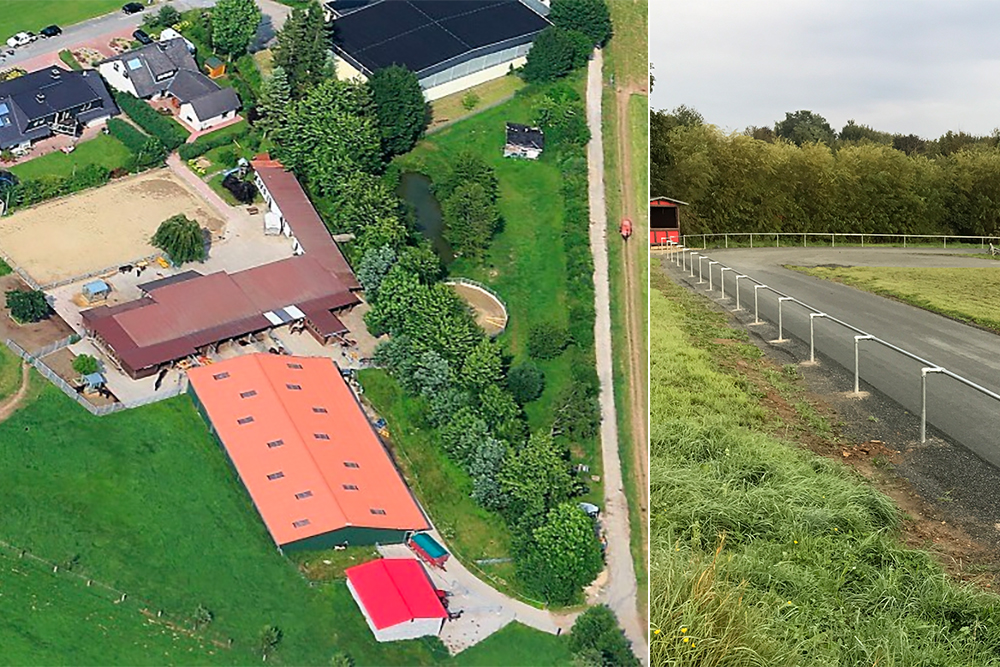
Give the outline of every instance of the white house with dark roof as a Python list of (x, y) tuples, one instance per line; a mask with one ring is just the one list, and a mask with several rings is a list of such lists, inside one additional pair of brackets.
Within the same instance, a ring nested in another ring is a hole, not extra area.
[(98, 65), (98, 70), (113, 89), (146, 99), (171, 98), (180, 119), (196, 130), (204, 130), (234, 118), (241, 106), (239, 98), (231, 88), (223, 88), (199, 71), (196, 62), (182, 37), (155, 43), (109, 58)]

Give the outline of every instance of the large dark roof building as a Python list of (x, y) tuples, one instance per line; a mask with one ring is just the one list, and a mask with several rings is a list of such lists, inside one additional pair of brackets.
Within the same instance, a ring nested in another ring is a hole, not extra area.
[(99, 122), (119, 112), (97, 71), (67, 71), (54, 66), (0, 83), (0, 150), (29, 147), (30, 143), (50, 136), (55, 132), (76, 136), (82, 127)]
[(448, 84), (492, 70), (499, 76), (505, 73), (507, 67), (525, 56), (535, 36), (551, 24), (544, 16), (545, 6), (533, 0), (380, 0), (365, 2), (340, 0), (328, 3), (327, 8), (333, 18), (335, 54), (356, 72), (366, 77), (381, 69), (396, 64), (415, 72), (430, 99), (453, 91)]

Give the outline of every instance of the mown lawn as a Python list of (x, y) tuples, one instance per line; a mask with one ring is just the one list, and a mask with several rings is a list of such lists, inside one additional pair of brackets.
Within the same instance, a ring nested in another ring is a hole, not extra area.
[(993, 665), (1000, 650), (1000, 598), (966, 584), (953, 582), (927, 553), (901, 546), (898, 511), (891, 501), (841, 464), (769, 435), (767, 425), (777, 418), (761, 408), (759, 398), (769, 387), (759, 385), (746, 369), (771, 369), (743, 332), (730, 329), (724, 315), (709, 309), (702, 299), (654, 273), (651, 306), (651, 646), (652, 665), (878, 665), (888, 667)]
[(497, 667), (501, 665), (512, 667), (533, 665), (539, 667), (564, 667), (573, 664), (573, 656), (568, 649), (566, 638), (539, 632), (515, 622), (511, 624), (479, 644), (463, 652), (454, 658), (452, 662), (457, 667)]
[(1000, 267), (970, 268), (833, 267), (789, 267), (813, 276), (842, 283), (880, 295), (889, 297), (960, 321), (972, 323), (1000, 333)]
[(121, 0), (75, 0), (71, 2), (64, 0), (0, 0), (0, 38), (5, 42), (7, 38), (20, 31), (29, 31), (37, 33), (40, 29), (52, 24), (57, 24), (64, 28), (81, 21), (118, 10), (125, 3)]
[[(129, 593), (129, 598), (186, 623), (199, 604), (215, 613), (209, 635), (233, 639), (233, 648), (214, 655), (200, 653), (191, 662), (249, 663), (260, 660), (253, 648), (262, 626), (276, 624), (285, 635), (273, 659), (285, 664), (326, 665), (337, 650), (348, 650), (360, 664), (430, 664), (442, 661), (446, 654), (437, 640), (377, 644), (342, 581), (311, 588), (290, 562), (278, 553), (249, 499), (187, 396), (101, 418), (92, 417), (37, 375), (31, 380), (42, 387), (38, 398), (0, 425), (0, 469), (5, 470), (0, 490), (0, 538), (55, 562), (77, 561), (74, 569)], [(52, 646), (52, 663), (75, 663), (72, 634), (53, 625), (37, 626), (38, 640)], [(131, 632), (105, 641), (100, 661), (124, 665), (133, 661), (133, 642), (143, 639)], [(86, 622), (86, 609), (78, 615), (65, 611), (65, 621)], [(7, 623), (15, 628), (29, 621), (9, 615)], [(31, 615), (30, 606), (22, 605), (19, 613)]]
[(0, 340), (0, 402), (13, 393), (20, 385), (21, 374), (20, 365), (20, 359), (15, 355)]
[(28, 161), (9, 169), (21, 179), (36, 179), (48, 176), (66, 177), (71, 175), (75, 169), (94, 164), (102, 166), (110, 170), (122, 167), (127, 163), (130, 153), (122, 143), (113, 137), (101, 134), (93, 139), (80, 143), (72, 153), (68, 154), (57, 151)]

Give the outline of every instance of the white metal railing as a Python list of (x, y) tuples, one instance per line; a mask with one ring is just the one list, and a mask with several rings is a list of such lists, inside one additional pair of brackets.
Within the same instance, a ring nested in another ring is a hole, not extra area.
[(714, 291), (712, 266), (720, 266), (720, 288), (724, 297), (725, 271), (733, 271), (736, 276), (737, 310), (739, 310), (739, 279), (745, 279), (754, 285), (754, 324), (760, 324), (758, 290), (769, 291), (777, 296), (778, 319), (778, 339), (774, 342), (784, 342), (783, 303), (795, 304), (809, 311), (809, 341), (811, 362), (815, 360), (814, 318), (826, 319), (843, 327), (854, 333), (854, 394), (860, 394), (860, 342), (867, 341), (883, 346), (921, 364), (921, 416), (920, 433), (921, 443), (926, 442), (927, 404), (926, 388), (928, 375), (933, 373), (946, 376), (975, 391), (996, 401), (1000, 401), (1000, 395), (968, 379), (844, 321), (834, 317), (796, 298), (783, 293), (755, 279), (702, 254), (678, 244), (679, 251), (672, 254), (671, 261), (683, 271), (690, 270), (689, 277), (694, 278), (694, 257), (698, 256), (699, 280), (695, 285), (705, 284), (702, 274), (702, 262), (709, 258), (708, 269), (709, 273), (708, 290)]
[(678, 244), (672, 242), (651, 244), (655, 247), (660, 248), (677, 245), (693, 245), (697, 242), (697, 247), (729, 247), (731, 238), (735, 244), (741, 241), (751, 247), (807, 247), (811, 240), (814, 245), (821, 241), (829, 240), (829, 247), (836, 247), (839, 238), (842, 245), (854, 243), (864, 247), (867, 238), (870, 244), (885, 245), (900, 242), (903, 247), (921, 241), (939, 243), (946, 249), (949, 241), (966, 245), (979, 243), (981, 249), (986, 250), (986, 246), (1000, 237), (993, 235), (954, 235), (822, 232), (735, 232), (731, 233), (714, 233), (682, 235)]

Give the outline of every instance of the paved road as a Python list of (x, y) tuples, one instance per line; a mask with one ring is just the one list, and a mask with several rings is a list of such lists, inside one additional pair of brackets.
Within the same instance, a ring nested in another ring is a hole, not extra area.
[[(647, 659), (646, 645), (637, 606), (637, 581), (630, 550), (629, 510), (623, 486), (613, 385), (613, 372), (607, 237), (608, 227), (604, 186), (604, 157), (602, 135), (602, 52), (598, 50), (589, 64), (586, 100), (588, 126), (593, 136), (587, 147), (588, 159), (590, 226), (590, 240), (595, 268), (595, 343), (598, 375), (600, 380), (601, 427), (600, 432), (604, 479), (605, 506), (602, 511), (608, 546), (606, 553), (609, 580), (599, 597), (615, 612), (635, 652), (645, 663)], [(616, 227), (609, 233), (617, 233)]]
[[(994, 261), (961, 256), (961, 251), (894, 249), (712, 249), (707, 255), (782, 292), (1000, 394), (1000, 336), (920, 309), (839, 284), (818, 279), (782, 267), (786, 264), (809, 266), (825, 264), (873, 266), (946, 267), (998, 267)], [(944, 376), (931, 375), (927, 384), (928, 422), (996, 467), (1000, 467), (1000, 404)], [(862, 386), (866, 381), (896, 401), (920, 419), (920, 364), (876, 343), (862, 342), (859, 356)], [(816, 350), (854, 373), (854, 332), (818, 317), (815, 323)], [(782, 311), (786, 338), (790, 334), (808, 343), (809, 337), (808, 310), (786, 303)], [(762, 319), (778, 322), (777, 297), (772, 293), (761, 291), (759, 305)], [(743, 308), (753, 308), (753, 287), (741, 279), (740, 296)], [(734, 307), (734, 272), (726, 271), (727, 306)], [(715, 298), (719, 298), (720, 265), (715, 265), (712, 272)], [(667, 259), (663, 265), (676, 277), (698, 282), (687, 277)], [(697, 289), (707, 289), (708, 261), (702, 262), (706, 283)]]
[[(126, 29), (135, 29), (141, 24), (145, 15), (157, 11), (160, 5), (154, 5), (143, 12), (129, 16), (117, 11), (70, 26), (62, 26), (64, 32), (58, 37), (38, 40), (27, 46), (16, 49), (13, 55), (0, 60), (0, 70), (34, 60), (44, 56), (110, 35), (120, 33)], [(268, 41), (283, 24), (292, 9), (273, 0), (256, 0), (265, 15), (264, 24), (257, 34), (264, 42)], [(212, 7), (218, 0), (175, 0), (169, 4), (179, 11)], [(5, 41), (9, 35), (1, 35), (0, 39)], [(8, 51), (4, 44), (3, 52)]]

